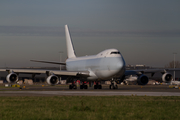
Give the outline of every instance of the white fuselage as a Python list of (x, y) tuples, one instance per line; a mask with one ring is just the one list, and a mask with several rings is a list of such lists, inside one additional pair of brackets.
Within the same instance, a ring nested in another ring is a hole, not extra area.
[(103, 51), (97, 55), (87, 56), (73, 58), (70, 58), (66, 60), (66, 67), (67, 71), (89, 71), (89, 75), (91, 75), (86, 79), (89, 80), (106, 80), (116, 76), (116, 77), (120, 77), (124, 75), (125, 69), (125, 62), (122, 56), (118, 50), (116, 49), (110, 49)]

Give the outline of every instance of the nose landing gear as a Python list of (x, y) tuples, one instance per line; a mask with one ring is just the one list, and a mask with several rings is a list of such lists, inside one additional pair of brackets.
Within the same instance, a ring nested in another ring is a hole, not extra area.
[(112, 77), (111, 84), (109, 87), (109, 89), (118, 89), (117, 83), (116, 80), (115, 81)]

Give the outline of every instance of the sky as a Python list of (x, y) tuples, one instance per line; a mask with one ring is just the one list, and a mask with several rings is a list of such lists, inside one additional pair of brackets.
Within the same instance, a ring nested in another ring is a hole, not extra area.
[(180, 60), (180, 6), (180, 0), (102, 0), (93, 0), (89, 1), (83, 0), (32, 0), (28, 1), (22, 0), (1, 0), (0, 3), (0, 67), (21, 67), (58, 66), (46, 64), (30, 62), (31, 59), (39, 60), (60, 61), (60, 50), (63, 62), (66, 58), (66, 47), (64, 25), (67, 24), (69, 28), (77, 56), (91, 55), (96, 54), (106, 49), (115, 48), (119, 50), (123, 56), (127, 64), (135, 65), (138, 64), (142, 64), (155, 67), (163, 67), (174, 59), (173, 53), (177, 53), (175, 57), (177, 61)]

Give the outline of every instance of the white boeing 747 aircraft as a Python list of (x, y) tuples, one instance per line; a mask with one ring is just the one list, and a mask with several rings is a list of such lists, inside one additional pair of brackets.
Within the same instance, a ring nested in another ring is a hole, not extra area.
[[(80, 85), (80, 89), (87, 89), (87, 86), (84, 81), (95, 81), (94, 89), (100, 89), (102, 88), (101, 84), (97, 84), (100, 82), (98, 81), (106, 80), (110, 80), (112, 84), (108, 87), (111, 89), (116, 89), (118, 88), (116, 83), (118, 78), (122, 81), (124, 80), (125, 76), (132, 75), (136, 75), (138, 76), (137, 80), (138, 84), (143, 85), (147, 84), (149, 80), (147, 76), (142, 73), (152, 73), (152, 76), (155, 71), (157, 70), (141, 71), (142, 70), (134, 71), (126, 71), (125, 68), (125, 62), (121, 53), (116, 49), (108, 49), (103, 51), (96, 55), (86, 56), (80, 57), (76, 57), (75, 51), (73, 45), (67, 24), (66, 26), (65, 24), (66, 43), (67, 47), (67, 54), (68, 58), (65, 63), (59, 62), (39, 61), (35, 60), (31, 60), (31, 61), (38, 62), (56, 64), (62, 65), (66, 65), (66, 71), (54, 70), (45, 70), (23, 69), (0, 69), (0, 71), (5, 71), (9, 72), (9, 73), (6, 78), (9, 83), (14, 83), (18, 81), (18, 74), (32, 74), (33, 77), (37, 74), (39, 74), (46, 73), (48, 77), (47, 78), (46, 80), (48, 84), (53, 85), (58, 84), (60, 75), (61, 76), (67, 76), (69, 81), (73, 82), (71, 83), (73, 84), (69, 85), (69, 89), (77, 89), (77, 87), (74, 81), (78, 80), (82, 81), (82, 84)], [(172, 75), (168, 73), (165, 72), (167, 71), (162, 71), (162, 80), (165, 81), (171, 81), (172, 79)]]

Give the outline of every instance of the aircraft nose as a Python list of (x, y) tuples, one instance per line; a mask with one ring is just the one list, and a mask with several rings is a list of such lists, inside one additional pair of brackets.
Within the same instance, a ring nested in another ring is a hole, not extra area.
[(110, 71), (114, 71), (115, 73), (116, 74), (125, 70), (125, 62), (123, 58), (121, 57), (117, 57), (112, 59), (111, 60), (109, 67), (108, 67)]
[(125, 62), (123, 58), (120, 58), (117, 62), (116, 64), (117, 70), (121, 71), (125, 66)]
[(119, 59), (116, 64), (117, 69), (121, 70), (124, 66), (124, 62), (123, 59)]

